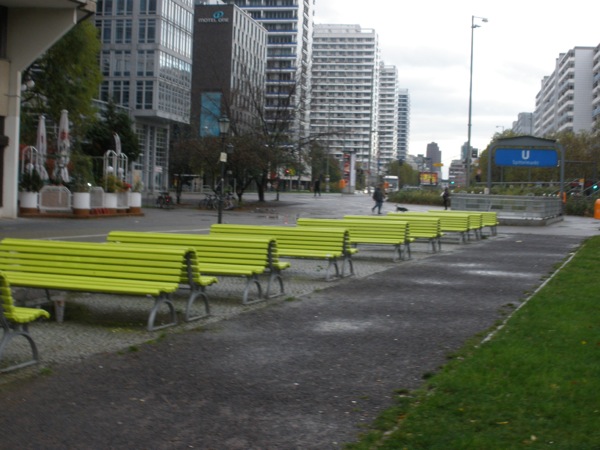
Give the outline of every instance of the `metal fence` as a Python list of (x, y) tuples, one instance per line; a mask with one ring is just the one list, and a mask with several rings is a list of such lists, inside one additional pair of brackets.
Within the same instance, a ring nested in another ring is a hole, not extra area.
[(563, 205), (560, 198), (552, 196), (547, 197), (543, 196), (516, 196), (473, 194), (453, 194), (451, 198), (451, 206), (453, 210), (493, 211), (497, 213), (499, 218), (504, 218), (547, 219), (562, 215), (563, 211)]

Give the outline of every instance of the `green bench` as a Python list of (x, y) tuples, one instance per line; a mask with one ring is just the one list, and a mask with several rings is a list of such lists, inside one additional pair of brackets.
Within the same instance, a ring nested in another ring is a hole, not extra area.
[[(190, 286), (191, 292), (186, 305), (186, 320), (192, 320), (198, 317), (190, 317), (194, 301), (199, 297), (203, 299), (207, 315), (209, 310), (205, 287), (217, 281), (215, 277), (200, 275), (195, 249), (191, 248), (145, 248), (106, 243), (90, 243), (6, 238), (0, 241), (0, 268), (11, 286), (44, 289), (49, 302), (54, 302), (57, 322), (63, 321), (65, 300), (52, 300), (49, 290), (88, 292), (150, 297), (155, 299), (149, 315), (147, 329), (153, 331), (177, 324), (177, 315), (170, 296), (179, 289), (180, 282)], [(162, 306), (167, 306), (169, 313), (169, 322), (159, 325), (155, 324), (157, 314)]]
[[(410, 229), (409, 238), (412, 243), (416, 241), (425, 241), (430, 245), (433, 253), (441, 250), (441, 238), (443, 235), (439, 218), (431, 217), (411, 216), (403, 215), (401, 220), (409, 223)], [(344, 219), (361, 219), (384, 220), (398, 220), (398, 215), (387, 214), (389, 215), (376, 216), (348, 215), (344, 216)]]
[(430, 213), (438, 215), (465, 216), (467, 216), (469, 230), (467, 234), (467, 238), (470, 239), (470, 233), (473, 232), (475, 239), (481, 239), (482, 235), (483, 221), (483, 216), (481, 212), (475, 211), (466, 211), (444, 210), (431, 210)]
[[(213, 224), (210, 229), (210, 235), (222, 235), (269, 236), (277, 239), (277, 247), (279, 256), (287, 258), (325, 260), (329, 263), (326, 272), (326, 281), (345, 276), (346, 264), (349, 268), (348, 276), (354, 275), (352, 256), (354, 252), (350, 245), (348, 231), (344, 228), (333, 229), (329, 228), (299, 227), (284, 226), (220, 224)], [(337, 261), (342, 260), (341, 270)], [(335, 270), (335, 276), (331, 275), (332, 269)]]
[(493, 211), (479, 211), (457, 210), (451, 210), (451, 212), (464, 213), (476, 213), (481, 214), (482, 218), (482, 228), (489, 227), (490, 229), (490, 235), (495, 236), (497, 235), (497, 227), (499, 223), (497, 216), (497, 212)]
[(408, 212), (389, 212), (388, 215), (402, 219), (410, 217), (418, 217), (439, 218), (441, 231), (445, 236), (449, 234), (457, 234), (459, 238), (459, 243), (466, 243), (469, 232), (469, 221), (467, 216), (462, 216), (443, 214), (438, 214), (430, 212), (418, 212), (410, 211)]
[[(4, 274), (0, 271), (0, 321), (3, 331), (2, 339), (0, 341), (0, 373), (8, 372), (32, 365), (38, 363), (39, 359), (37, 347), (28, 329), (28, 324), (42, 318), (49, 318), (50, 314), (46, 311), (42, 309), (15, 306), (11, 291), (11, 288)], [(26, 339), (30, 346), (32, 354), (32, 358), (22, 362), (9, 363), (5, 366), (3, 362), (3, 358), (5, 350), (10, 342), (17, 337), (22, 337)]]
[(405, 252), (408, 258), (410, 258), (410, 236), (408, 223), (400, 220), (376, 221), (369, 217), (368, 219), (332, 219), (310, 218), (301, 218), (297, 220), (298, 227), (340, 227), (348, 229), (350, 234), (350, 243), (355, 247), (360, 244), (375, 245), (392, 245), (394, 249), (393, 262), (404, 258)]
[[(145, 232), (113, 231), (108, 234), (107, 241), (115, 243), (121, 243), (129, 245), (174, 246), (193, 247), (196, 251), (197, 259), (200, 271), (204, 274), (216, 276), (245, 277), (247, 281), (243, 294), (242, 304), (248, 304), (263, 300), (262, 287), (258, 276), (269, 273), (269, 281), (265, 296), (271, 297), (271, 287), (273, 283), (279, 283), (280, 294), (284, 294), (284, 287), (282, 275), (282, 270), (289, 267), (289, 263), (285, 263), (278, 260), (277, 243), (273, 237), (235, 238), (224, 236), (192, 234)], [(257, 297), (250, 298), (250, 292), (253, 285), (257, 290)]]

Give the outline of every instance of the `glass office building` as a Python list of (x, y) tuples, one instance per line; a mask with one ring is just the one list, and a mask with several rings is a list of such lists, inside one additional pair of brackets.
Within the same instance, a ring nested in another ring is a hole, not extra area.
[(103, 76), (99, 99), (104, 102), (112, 101), (116, 104), (128, 108), (134, 118), (142, 152), (138, 161), (134, 162), (134, 176), (140, 177), (144, 184), (146, 192), (154, 193), (168, 187), (169, 128), (174, 123), (190, 123), (190, 94), (192, 75), (192, 49), (194, 0), (99, 0), (97, 4), (96, 24), (100, 32), (102, 50), (100, 63)]

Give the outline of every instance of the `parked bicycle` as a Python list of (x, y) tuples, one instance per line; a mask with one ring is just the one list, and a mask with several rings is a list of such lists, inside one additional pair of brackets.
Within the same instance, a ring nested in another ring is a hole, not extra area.
[[(220, 198), (221, 198), (219, 194), (205, 194), (205, 198), (200, 201), (199, 207), (205, 209), (218, 209), (219, 205)], [(227, 193), (223, 198), (223, 209), (226, 210), (234, 209), (236, 205), (235, 196), (231, 193)]]
[(160, 208), (165, 208), (169, 209), (173, 207), (173, 201), (168, 191), (164, 191), (159, 194), (159, 195), (156, 200), (156, 206)]
[(217, 209), (218, 207), (218, 198), (216, 194), (205, 194), (205, 198), (201, 200), (199, 206), (204, 209)]
[(225, 210), (229, 210), (234, 209), (236, 205), (236, 201), (234, 195), (230, 192), (228, 192), (225, 196), (223, 200), (223, 209)]

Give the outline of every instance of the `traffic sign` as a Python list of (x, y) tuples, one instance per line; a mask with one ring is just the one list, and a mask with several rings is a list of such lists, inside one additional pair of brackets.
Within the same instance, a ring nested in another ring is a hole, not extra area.
[(436, 167), (442, 167), (445, 165), (442, 163), (433, 163), (433, 166)]

